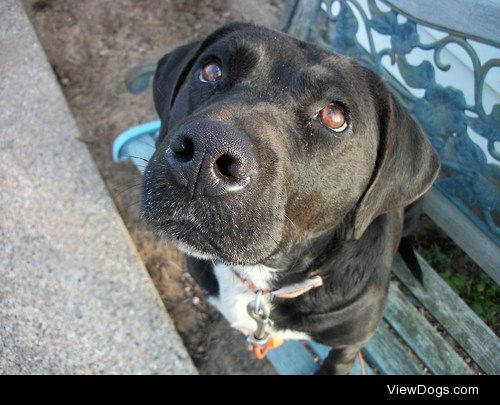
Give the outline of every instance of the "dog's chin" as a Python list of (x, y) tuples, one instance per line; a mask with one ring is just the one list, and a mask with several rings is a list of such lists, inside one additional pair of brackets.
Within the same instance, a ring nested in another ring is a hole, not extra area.
[(176, 240), (171, 240), (178, 250), (187, 255), (201, 260), (220, 261), (222, 260), (215, 254), (202, 251), (194, 247), (187, 243)]
[(167, 221), (157, 228), (157, 231), (161, 237), (168, 240), (176, 246), (179, 250), (188, 255), (205, 260), (218, 260), (220, 254), (219, 249), (215, 244), (211, 237), (200, 230), (194, 224), (189, 221)]
[(157, 229), (158, 234), (163, 238), (168, 240), (182, 252), (187, 255), (203, 260), (208, 260), (222, 262), (228, 265), (252, 265), (259, 264), (268, 255), (261, 257), (257, 257), (252, 254), (250, 258), (243, 252), (239, 251), (237, 252), (229, 251), (217, 243), (217, 240), (192, 224), (185, 221), (177, 221), (164, 224)]

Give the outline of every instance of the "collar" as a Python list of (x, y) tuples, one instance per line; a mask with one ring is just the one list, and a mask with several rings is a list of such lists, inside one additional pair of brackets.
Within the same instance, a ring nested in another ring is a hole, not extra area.
[(244, 286), (255, 294), (260, 291), (265, 294), (269, 294), (271, 298), (290, 299), (295, 298), (304, 294), (314, 288), (317, 288), (323, 285), (323, 281), (321, 276), (317, 275), (307, 279), (301, 282), (291, 284), (280, 288), (275, 290), (268, 290), (266, 291), (260, 290), (252, 283), (248, 280), (241, 277), (241, 276), (233, 267), (229, 267), (232, 272)]

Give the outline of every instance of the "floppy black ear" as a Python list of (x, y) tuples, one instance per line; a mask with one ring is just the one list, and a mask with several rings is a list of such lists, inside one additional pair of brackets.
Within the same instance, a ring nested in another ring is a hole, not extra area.
[(178, 91), (190, 70), (197, 54), (200, 44), (199, 40), (179, 47), (162, 57), (158, 62), (153, 83), (153, 95), (155, 107), (158, 114), (162, 121), (168, 119), (168, 115), (172, 106)]
[(377, 93), (382, 94), (376, 102), (378, 102), (380, 139), (379, 144), (376, 168), (367, 190), (357, 208), (354, 220), (354, 238), (359, 239), (373, 220), (382, 214), (398, 208), (407, 206), (423, 195), (431, 186), (438, 174), (440, 165), (438, 157), (426, 136), (422, 132), (419, 126), (383, 84), (383, 89), (379, 88)]

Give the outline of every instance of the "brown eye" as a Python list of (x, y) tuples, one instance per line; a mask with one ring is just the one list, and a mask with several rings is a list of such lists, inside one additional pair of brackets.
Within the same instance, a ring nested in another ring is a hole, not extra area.
[(222, 75), (222, 71), (220, 66), (218, 63), (214, 62), (210, 62), (203, 66), (203, 67), (200, 73), (199, 78), (202, 82), (214, 82), (220, 79)]
[(323, 108), (319, 113), (319, 117), (322, 123), (327, 127), (331, 129), (336, 132), (340, 132), (344, 131), (347, 127), (348, 123), (343, 109), (336, 104), (332, 103)]

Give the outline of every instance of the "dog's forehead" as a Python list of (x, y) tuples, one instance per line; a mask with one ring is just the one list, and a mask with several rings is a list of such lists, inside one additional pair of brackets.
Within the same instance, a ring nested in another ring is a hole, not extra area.
[(311, 43), (305, 42), (285, 34), (268, 28), (253, 26), (247, 26), (247, 27), (228, 33), (216, 39), (209, 47), (213, 49), (220, 49), (225, 52), (232, 53), (238, 53), (242, 51), (252, 53), (262, 61), (282, 60), (290, 64), (315, 65), (328, 64), (339, 59), (339, 55), (333, 54)]
[[(282, 88), (291, 88), (297, 90), (289, 92), (290, 96), (297, 92), (313, 87), (328, 91), (329, 87), (334, 86), (342, 88), (349, 81), (357, 65), (352, 59), (323, 49), (313, 44), (302, 41), (285, 34), (266, 28), (251, 26), (230, 33), (220, 37), (205, 49), (205, 54), (216, 53), (221, 53), (233, 61), (240, 63), (244, 60), (252, 60), (251, 69), (256, 80), (263, 80), (268, 85), (272, 85), (275, 90)], [(358, 86), (362, 83), (362, 79), (358, 78)], [(316, 92), (319, 98), (321, 92)]]

